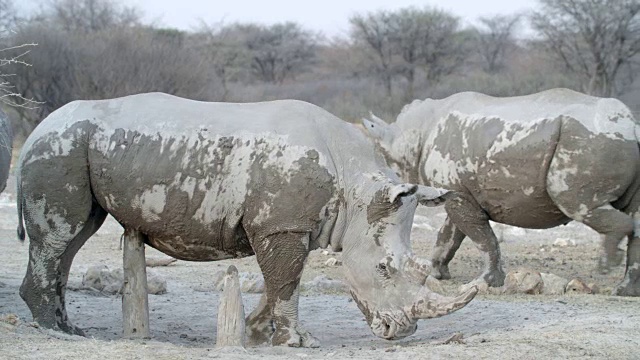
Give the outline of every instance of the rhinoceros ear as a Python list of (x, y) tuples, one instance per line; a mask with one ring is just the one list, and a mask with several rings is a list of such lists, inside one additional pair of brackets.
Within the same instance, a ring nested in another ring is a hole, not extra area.
[(385, 142), (391, 142), (395, 134), (395, 127), (387, 123), (372, 113), (370, 113), (370, 118), (362, 118), (362, 124), (364, 128), (367, 135), (373, 139)]
[(410, 184), (399, 184), (393, 186), (389, 191), (389, 199), (390, 203), (394, 203), (398, 197), (412, 195), (418, 191), (418, 185)]
[(448, 190), (444, 189), (418, 185), (415, 193), (419, 203), (426, 206), (433, 207), (438, 206), (444, 204), (445, 200), (453, 193)]

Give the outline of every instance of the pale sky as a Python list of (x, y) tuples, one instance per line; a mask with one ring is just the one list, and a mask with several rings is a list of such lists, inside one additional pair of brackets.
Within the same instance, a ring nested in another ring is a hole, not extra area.
[[(120, 3), (140, 8), (143, 12), (145, 21), (152, 21), (161, 26), (178, 28), (184, 30), (192, 30), (202, 21), (211, 24), (219, 23), (250, 22), (269, 24), (291, 21), (299, 23), (308, 29), (322, 32), (328, 36), (348, 35), (348, 20), (351, 15), (379, 10), (392, 10), (410, 6), (421, 7), (427, 5), (434, 6), (460, 16), (466, 24), (471, 23), (481, 16), (500, 14), (510, 14), (534, 9), (538, 1), (532, 0), (392, 0), (318, 0), (313, 1), (297, 0), (264, 0), (260, 1), (238, 0), (127, 0)], [(19, 9), (29, 10), (37, 8), (44, 0), (18, 0), (14, 2)]]

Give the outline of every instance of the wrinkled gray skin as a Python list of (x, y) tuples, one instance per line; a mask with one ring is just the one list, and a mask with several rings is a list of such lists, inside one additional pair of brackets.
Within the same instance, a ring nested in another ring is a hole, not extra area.
[(619, 295), (640, 296), (640, 178), (639, 127), (628, 108), (618, 100), (592, 97), (566, 89), (554, 89), (528, 96), (499, 98), (471, 92), (460, 93), (441, 100), (415, 101), (403, 109), (396, 122), (390, 125), (376, 118), (364, 122), (365, 129), (375, 139), (388, 162), (407, 181), (454, 190), (457, 196), (446, 203), (447, 218), (439, 233), (432, 257), (435, 277), (450, 279), (448, 265), (465, 236), (469, 236), (487, 257), (485, 270), (480, 279), (492, 286), (503, 285), (504, 276), (497, 239), (489, 224), (488, 220), (526, 228), (542, 229), (554, 227), (572, 220), (580, 221), (603, 235), (603, 252), (599, 268), (605, 272), (623, 259), (617, 247), (625, 236), (629, 237), (625, 278), (613, 292)]
[(418, 319), (440, 316), (463, 307), (476, 293), (475, 288), (457, 298), (443, 298), (423, 285), (430, 267), (412, 255), (409, 236), (417, 202), (443, 203), (446, 191), (402, 183), (358, 130), (314, 105), (292, 100), (250, 104), (203, 103), (155, 93), (101, 101), (77, 101), (64, 106), (45, 119), (28, 138), (21, 152), (18, 185), (19, 236), (23, 239), (22, 216), (30, 239), (30, 261), (20, 292), (35, 320), (45, 327), (81, 334), (67, 319), (64, 296), (69, 269), (75, 253), (110, 214), (126, 228), (140, 231), (146, 240), (146, 244), (176, 258), (195, 261), (209, 261), (255, 255), (265, 278), (266, 291), (257, 309), (247, 317), (248, 338), (255, 343), (270, 341), (275, 345), (314, 347), (319, 342), (298, 324), (298, 285), (308, 251), (322, 246), (343, 251), (346, 274), (353, 295), (375, 335), (394, 340), (414, 333)]
[(13, 136), (10, 121), (7, 115), (0, 109), (0, 193), (5, 189), (9, 173), (12, 155), (12, 150)]

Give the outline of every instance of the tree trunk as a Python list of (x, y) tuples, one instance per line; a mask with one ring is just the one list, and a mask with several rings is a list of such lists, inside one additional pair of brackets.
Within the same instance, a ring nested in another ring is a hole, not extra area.
[(130, 229), (126, 229), (124, 236), (123, 263), (123, 270), (124, 279), (122, 303), (123, 321), (123, 333), (125, 338), (150, 338), (148, 300), (144, 240), (144, 235), (137, 231)]

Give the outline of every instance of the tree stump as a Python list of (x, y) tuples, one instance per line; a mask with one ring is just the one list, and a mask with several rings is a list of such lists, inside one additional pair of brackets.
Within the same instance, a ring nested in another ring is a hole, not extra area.
[(123, 264), (123, 268), (124, 282), (122, 291), (123, 333), (125, 338), (150, 338), (148, 299), (144, 241), (144, 235), (137, 231), (130, 229), (126, 229), (124, 235)]
[(218, 310), (217, 336), (216, 347), (245, 347), (245, 320), (244, 309), (242, 301), (238, 271), (236, 267), (231, 264), (227, 270), (224, 281), (224, 291), (221, 297)]

